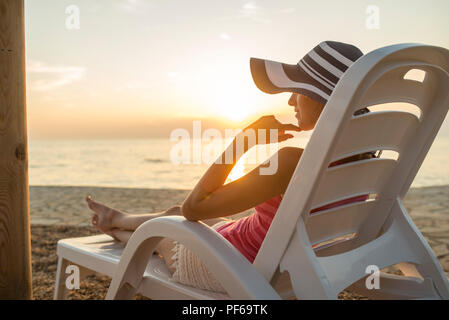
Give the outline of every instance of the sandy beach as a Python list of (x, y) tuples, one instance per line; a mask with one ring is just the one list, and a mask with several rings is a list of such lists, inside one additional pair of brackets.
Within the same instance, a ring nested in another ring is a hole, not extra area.
[[(84, 199), (89, 193), (97, 200), (103, 202), (117, 209), (132, 213), (156, 212), (181, 203), (189, 191), (183, 190), (143, 189), (91, 187), (72, 187), (30, 186), (30, 201), (33, 265), (33, 290), (35, 299), (52, 299), (54, 280), (56, 268), (56, 242), (62, 238), (84, 236), (98, 233), (90, 225), (91, 212), (86, 205)], [(404, 203), (412, 219), (429, 243), (447, 275), (449, 276), (449, 186), (440, 186), (411, 189), (405, 199)], [(105, 277), (95, 276), (84, 282), (81, 289), (70, 294), (69, 299), (101, 299), (105, 296), (109, 279)], [(340, 299), (348, 299), (359, 298), (347, 294), (341, 294)], [(239, 215), (249, 214), (250, 210)]]

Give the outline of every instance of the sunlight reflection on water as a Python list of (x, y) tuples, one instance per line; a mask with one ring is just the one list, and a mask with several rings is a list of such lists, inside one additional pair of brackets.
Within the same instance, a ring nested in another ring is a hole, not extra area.
[[(34, 140), (29, 142), (29, 171), (30, 185), (100, 186), (117, 187), (152, 188), (185, 189), (191, 189), (209, 166), (209, 163), (175, 165), (170, 160), (170, 150), (177, 143), (164, 139), (149, 139), (147, 140)], [(436, 139), (412, 186), (417, 187), (449, 184), (449, 138), (443, 137)], [(251, 170), (275, 152), (277, 148), (272, 148), (263, 158), (258, 155), (258, 149), (253, 149), (243, 158), (238, 163), (230, 175), (228, 181), (235, 180)], [(279, 147), (288, 146), (306, 147), (308, 138), (296, 138), (278, 145)], [(223, 141), (219, 141), (216, 150), (223, 150), (227, 144)]]

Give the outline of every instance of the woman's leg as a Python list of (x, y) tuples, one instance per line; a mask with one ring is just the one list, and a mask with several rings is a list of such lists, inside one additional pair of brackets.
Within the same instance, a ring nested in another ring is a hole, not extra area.
[(94, 213), (92, 217), (92, 224), (99, 230), (105, 233), (109, 233), (112, 229), (117, 229), (133, 231), (139, 227), (143, 223), (151, 219), (158, 217), (174, 215), (181, 215), (181, 211), (179, 206), (176, 206), (164, 211), (156, 213), (140, 214), (128, 214), (109, 207), (94, 200), (89, 195), (86, 200), (89, 207)]
[[(179, 205), (162, 212), (145, 214), (127, 214), (114, 209), (95, 201), (89, 195), (86, 200), (90, 209), (91, 209), (95, 212), (91, 222), (96, 226), (96, 228), (105, 233), (113, 237), (120, 242), (127, 243), (135, 229), (145, 222), (149, 220), (157, 217), (177, 215), (182, 215), (181, 208)], [(172, 250), (175, 245), (174, 241), (165, 237), (164, 239), (160, 241), (156, 248), (156, 250), (163, 258), (172, 273), (175, 271), (172, 267), (174, 261), (172, 258), (173, 254)], [(230, 221), (230, 219), (224, 218), (215, 218), (202, 221), (209, 226), (212, 226), (217, 223), (223, 221)]]
[[(172, 249), (174, 248), (175, 244), (173, 240), (165, 238), (160, 241), (156, 247), (156, 251), (164, 260), (171, 273), (173, 273), (177, 270), (173, 266), (174, 260), (172, 259), (173, 253)], [(116, 229), (112, 229), (110, 235), (112, 236), (117, 240), (126, 244), (134, 232), (128, 231)]]
[[(168, 268), (172, 274), (176, 271), (174, 264), (175, 260), (172, 259), (174, 254), (173, 249), (176, 243), (171, 239), (165, 238), (160, 241), (156, 247), (156, 251), (164, 260)], [(118, 229), (114, 229), (110, 231), (110, 235), (120, 242), (127, 243), (132, 235), (133, 231), (127, 231)], [(223, 221), (227, 221), (230, 219), (220, 218), (212, 219), (204, 221), (207, 225), (212, 226), (217, 223)]]
[[(111, 229), (107, 234), (111, 235), (112, 236), (117, 240), (126, 244), (133, 233), (133, 231), (123, 230), (119, 229), (115, 228), (117, 229)], [(215, 224), (222, 221), (231, 221), (230, 219), (222, 218), (214, 218), (216, 219), (211, 219), (203, 221), (206, 224), (211, 227)], [(172, 241), (171, 240), (167, 238), (163, 239)]]
[[(94, 211), (94, 214), (92, 220), (93, 225), (102, 232), (107, 233), (115, 229), (133, 231), (139, 227), (143, 223), (151, 219), (165, 216), (182, 215), (181, 208), (180, 206), (175, 206), (165, 211), (156, 213), (140, 214), (128, 214), (109, 207), (94, 200), (89, 195), (86, 200), (90, 209)], [(203, 222), (210, 226), (221, 221), (225, 221), (230, 220), (225, 218), (216, 218), (205, 220)]]

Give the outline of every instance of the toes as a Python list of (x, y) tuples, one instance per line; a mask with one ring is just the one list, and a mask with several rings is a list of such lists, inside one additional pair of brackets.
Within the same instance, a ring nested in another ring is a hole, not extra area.
[(86, 203), (87, 201), (88, 207), (92, 210), (94, 210), (94, 204), (96, 203), (89, 194), (85, 199)]
[(105, 207), (94, 200), (90, 199), (88, 201), (88, 207), (92, 210), (98, 213), (101, 213), (103, 208)]
[(92, 218), (92, 224), (95, 226), (97, 226), (99, 221), (99, 219), (98, 215), (93, 215)]

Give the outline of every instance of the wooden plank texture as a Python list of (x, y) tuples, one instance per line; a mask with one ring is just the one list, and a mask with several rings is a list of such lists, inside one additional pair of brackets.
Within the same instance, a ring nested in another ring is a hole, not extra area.
[(0, 0), (0, 299), (30, 299), (32, 295), (31, 282), (31, 264), (30, 241), (28, 169), (25, 89), (25, 56), (24, 33), (24, 0)]

